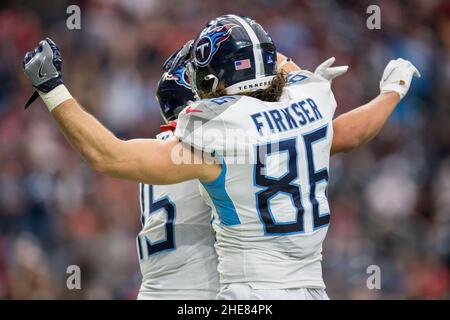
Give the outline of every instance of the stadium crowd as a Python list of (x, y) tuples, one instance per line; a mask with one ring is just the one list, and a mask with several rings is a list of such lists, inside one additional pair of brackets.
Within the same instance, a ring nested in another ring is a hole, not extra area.
[[(62, 47), (64, 79), (73, 95), (115, 133), (122, 138), (154, 137), (162, 121), (154, 94), (164, 60), (213, 17), (228, 13), (248, 15), (260, 22), (272, 36), (279, 51), (291, 57), (303, 68), (312, 70), (328, 57), (335, 56), (338, 65), (350, 64), (349, 72), (333, 81), (339, 114), (362, 104), (378, 93), (378, 83), (385, 65), (392, 58), (401, 57), (411, 60), (422, 74), (378, 137), (358, 150), (332, 158), (329, 194), (332, 213), (330, 230), (324, 246), (324, 277), (329, 297), (336, 299), (386, 299), (401, 298), (450, 299), (450, 4), (449, 0), (371, 1), (333, 1), (255, 0), (251, 1), (189, 0), (90, 0), (78, 1), (81, 11), (81, 30), (68, 30), (66, 7), (74, 2), (49, 0), (36, 2), (7, 0), (0, 3), (0, 299), (44, 299), (67, 298), (134, 299), (141, 281), (134, 238), (140, 228), (137, 184), (100, 176), (92, 171), (68, 145), (40, 101), (25, 112), (22, 107), (33, 91), (21, 70), (23, 54), (47, 34)], [(381, 30), (369, 30), (366, 26), (367, 6), (377, 3), (381, 9)], [(81, 290), (68, 290), (66, 285), (68, 265), (78, 265), (81, 269)], [(369, 290), (366, 285), (369, 265), (379, 266), (381, 271), (381, 290)]]

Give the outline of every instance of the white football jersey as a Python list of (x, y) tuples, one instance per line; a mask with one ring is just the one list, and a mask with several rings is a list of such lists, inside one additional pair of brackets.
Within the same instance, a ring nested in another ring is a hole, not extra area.
[(322, 257), (322, 244), (327, 232), (330, 216), (327, 193), (329, 163), (333, 132), (332, 121), (336, 106), (335, 100), (328, 81), (307, 71), (289, 74), (288, 81), (279, 102), (266, 102), (246, 96), (228, 96), (191, 103), (179, 116), (175, 135), (184, 142), (204, 151), (209, 152), (222, 161), (222, 173), (215, 181), (202, 184), (202, 194), (213, 210), (214, 219), (213, 224), (217, 238), (216, 247), (219, 257), (219, 269), (221, 285), (242, 282), (248, 283), (256, 289), (325, 288), (322, 277), (321, 263)]
[[(215, 237), (211, 222), (211, 209), (205, 203), (200, 194), (198, 180), (193, 180), (171, 185), (156, 185), (140, 184), (140, 197), (142, 230), (137, 237), (137, 247), (143, 279), (139, 296), (146, 297), (159, 290), (186, 290), (185, 299), (194, 299), (187, 290), (206, 290), (211, 292), (209, 298), (213, 300), (218, 292), (219, 284), (219, 278), (217, 270), (217, 257), (214, 247)], [(157, 139), (166, 139), (174, 134), (170, 130), (157, 135)]]

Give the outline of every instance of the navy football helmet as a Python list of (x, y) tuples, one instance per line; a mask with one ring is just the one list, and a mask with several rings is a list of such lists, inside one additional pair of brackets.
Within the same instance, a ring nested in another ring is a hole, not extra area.
[(219, 17), (209, 22), (205, 28), (197, 35), (192, 48), (191, 59), (187, 66), (191, 84), (195, 93), (199, 91), (214, 92), (220, 80), (224, 85), (228, 95), (246, 91), (252, 91), (268, 88), (277, 72), (276, 63), (276, 49), (271, 37), (257, 22), (249, 18), (230, 14)]
[(182, 48), (177, 51), (164, 63), (163, 68), (165, 72), (159, 81), (157, 90), (156, 97), (160, 105), (161, 116), (168, 122), (176, 119), (178, 115), (185, 107), (188, 101), (196, 99), (192, 91), (190, 83), (186, 73), (186, 62), (189, 57), (192, 40), (187, 43)]

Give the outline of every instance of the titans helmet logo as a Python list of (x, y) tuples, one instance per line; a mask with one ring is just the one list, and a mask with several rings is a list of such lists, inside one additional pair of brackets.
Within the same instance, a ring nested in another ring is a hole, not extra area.
[(186, 72), (186, 68), (183, 67), (179, 67), (170, 73), (166, 75), (166, 80), (173, 80), (179, 85), (183, 86), (188, 89), (191, 90), (191, 86)]
[(200, 37), (194, 46), (194, 56), (196, 64), (201, 67), (207, 65), (218, 50), (220, 46), (220, 44), (229, 38), (231, 34), (232, 29), (240, 26), (236, 24), (226, 24), (226, 25), (205, 29), (202, 33)]

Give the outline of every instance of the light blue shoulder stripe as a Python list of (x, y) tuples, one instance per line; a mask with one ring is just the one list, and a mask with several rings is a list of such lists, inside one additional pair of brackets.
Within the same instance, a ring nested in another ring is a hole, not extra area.
[(226, 190), (225, 186), (225, 182), (227, 167), (222, 157), (221, 160), (222, 170), (219, 176), (212, 182), (202, 183), (205, 189), (208, 193), (212, 201), (219, 216), (221, 223), (226, 226), (232, 226), (237, 225), (241, 223), (237, 213), (235, 207)]

